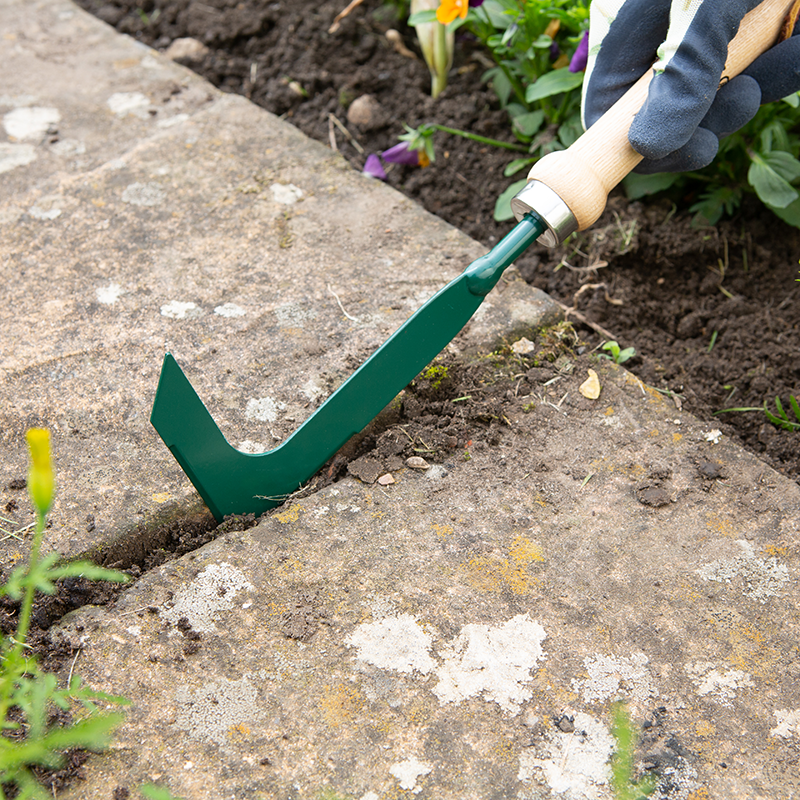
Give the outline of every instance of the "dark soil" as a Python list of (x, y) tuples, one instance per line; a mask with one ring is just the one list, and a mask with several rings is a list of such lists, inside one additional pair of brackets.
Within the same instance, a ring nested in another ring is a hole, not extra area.
[[(712, 414), (724, 408), (770, 406), (800, 392), (800, 286), (797, 282), (800, 234), (754, 204), (715, 228), (694, 229), (687, 214), (670, 202), (632, 203), (617, 194), (594, 229), (555, 252), (533, 247), (517, 264), (527, 280), (577, 312), (584, 338), (595, 348), (610, 334), (624, 347), (635, 346), (637, 357), (625, 365), (651, 385), (677, 393), (676, 403), (740, 442), (784, 474), (800, 481), (800, 434), (779, 430), (760, 412)], [(385, 35), (388, 28), (399, 30), (406, 47), (419, 54), (413, 32), (378, 0), (367, 0), (346, 17), (335, 34), (328, 31), (346, 0), (294, 0), (287, 2), (212, 0), (78, 0), (87, 9), (121, 30), (163, 51), (177, 38), (193, 37), (209, 48), (205, 55), (185, 63), (224, 91), (241, 93), (275, 114), (281, 115), (310, 136), (335, 147), (359, 170), (368, 154), (394, 145), (405, 124), (435, 122), (513, 143), (506, 116), (480, 77), (490, 62), (474, 43), (461, 40), (447, 90), (434, 102), (429, 96), (429, 75), (423, 61), (398, 53)], [(492, 220), (495, 200), (511, 181), (502, 170), (517, 154), (447, 134), (437, 134), (437, 160), (428, 168), (395, 167), (388, 174), (388, 183), (489, 247), (512, 227)], [(354, 99), (369, 94), (377, 101), (368, 119), (357, 124), (347, 119)], [(345, 136), (335, 121), (348, 128)], [(693, 198), (682, 198), (684, 209)]]

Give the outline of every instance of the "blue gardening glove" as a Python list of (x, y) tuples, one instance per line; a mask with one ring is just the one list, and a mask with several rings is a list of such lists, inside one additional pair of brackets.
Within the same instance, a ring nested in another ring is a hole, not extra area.
[(759, 4), (760, 0), (594, 0), (590, 10), (589, 54), (583, 92), (583, 123), (587, 129), (651, 67), (655, 72), (646, 102), (631, 124), (628, 141), (645, 158), (635, 171), (642, 173), (690, 171), (709, 165), (716, 155), (720, 139), (736, 131), (754, 117), (760, 104), (774, 101), (800, 90), (800, 36), (793, 36), (770, 49), (741, 74), (718, 89), (727, 54), (727, 48), (745, 14)]

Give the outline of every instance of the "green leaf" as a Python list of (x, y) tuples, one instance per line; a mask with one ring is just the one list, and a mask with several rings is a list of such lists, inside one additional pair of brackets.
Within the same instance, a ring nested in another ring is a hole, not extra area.
[(781, 177), (790, 183), (800, 177), (800, 161), (788, 152), (780, 150), (765, 154), (763, 157), (766, 163)]
[(532, 42), (532, 47), (540, 49), (549, 49), (552, 45), (554, 40), (549, 36), (545, 34), (541, 34), (536, 40)]
[(0, 751), (0, 775), (4, 775), (23, 766), (31, 764), (40, 764), (50, 768), (55, 768), (63, 764), (63, 756), (44, 739), (27, 739), (11, 743), (10, 746), (4, 747)]
[(788, 206), (800, 197), (797, 191), (783, 178), (758, 154), (751, 153), (751, 164), (748, 171), (748, 180), (758, 196), (765, 204), (779, 208), (784, 208)]
[(789, 224), (800, 229), (800, 198), (783, 208), (781, 208), (767, 204), (768, 208), (780, 218)]
[(574, 73), (569, 71), (568, 66), (552, 71), (540, 76), (537, 81), (526, 89), (526, 101), (530, 103), (558, 94), (570, 91), (581, 86), (584, 76), (582, 72)]
[(790, 399), (793, 411), (798, 418), (798, 422), (794, 422), (790, 420), (784, 408), (779, 396), (776, 396), (775, 402), (779, 415), (778, 417), (770, 411), (765, 400), (764, 408), (765, 414), (768, 420), (773, 424), (787, 431), (800, 431), (800, 416), (797, 414), (800, 409), (795, 398), (790, 395)]
[(436, 10), (426, 10), (424, 11), (417, 12), (409, 16), (407, 23), (410, 27), (416, 27), (417, 25), (426, 24), (437, 22), (436, 14)]
[(545, 114), (543, 110), (535, 110), (537, 111), (523, 113), (513, 117), (512, 122), (513, 126), (524, 136), (531, 137), (540, 129), (545, 119)]
[(724, 212), (730, 215), (739, 207), (742, 197), (741, 189), (722, 186), (711, 191), (703, 193), (699, 202), (692, 205), (689, 210), (697, 215), (693, 224), (704, 224), (713, 225), (717, 223)]
[(16, 795), (17, 800), (51, 800), (51, 796), (42, 786), (31, 772), (23, 767), (14, 770), (14, 774), (7, 777), (13, 780), (18, 791)]
[(7, 595), (13, 599), (20, 599), (23, 593), (25, 584), (25, 579), (27, 576), (27, 565), (22, 564), (16, 567), (13, 571), (4, 585), (0, 586), (0, 594)]
[(110, 743), (112, 730), (122, 723), (125, 716), (121, 713), (112, 713), (108, 714), (96, 714), (81, 720), (68, 727), (54, 729), (41, 740), (50, 750), (64, 750), (75, 747), (99, 750), (105, 748)]
[(572, 116), (560, 125), (558, 131), (558, 137), (564, 148), (568, 148), (582, 135), (583, 131), (580, 115), (577, 114)]
[(67, 577), (77, 577), (84, 578), (88, 580), (102, 580), (112, 582), (125, 583), (130, 581), (130, 577), (126, 574), (118, 571), (101, 567), (87, 561), (76, 561), (51, 568), (49, 571), (50, 578), (55, 581)]
[(790, 149), (788, 134), (784, 125), (779, 119), (775, 119), (762, 128), (760, 138), (763, 152), (767, 153), (773, 150), (781, 150), (786, 151)]
[(82, 681), (80, 675), (74, 675), (68, 688), (62, 693), (65, 697), (77, 700), (83, 704), (87, 708), (93, 709), (95, 705), (90, 701), (97, 700), (101, 700), (105, 702), (124, 706), (131, 705), (133, 702), (124, 697), (110, 694), (92, 689), (88, 687), (82, 686)]
[(488, 69), (482, 76), (482, 81), (490, 83), (502, 107), (506, 106), (511, 95), (513, 86), (507, 76), (500, 67)]
[(798, 109), (800, 106), (800, 93), (795, 93), (783, 98), (783, 101), (793, 108)]
[(510, 177), (522, 170), (526, 168), (538, 159), (533, 158), (521, 158), (512, 160), (504, 169), (504, 177)]
[(513, 197), (528, 183), (527, 178), (513, 183), (497, 198), (494, 213), (494, 219), (499, 222), (510, 220), (515, 217), (511, 209), (510, 202)]
[(498, 30), (504, 30), (509, 27), (514, 23), (514, 17), (507, 12), (514, 10), (510, 6), (506, 6), (502, 3), (486, 0), (481, 8), (487, 15), (492, 26)]
[(680, 173), (658, 173), (647, 175), (642, 175), (634, 173), (630, 173), (623, 179), (623, 187), (629, 200), (634, 200), (663, 191), (671, 187), (680, 177)]

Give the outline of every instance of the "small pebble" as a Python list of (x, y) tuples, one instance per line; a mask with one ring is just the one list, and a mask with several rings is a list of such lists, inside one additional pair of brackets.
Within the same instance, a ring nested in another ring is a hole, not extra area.
[(179, 38), (172, 41), (169, 47), (164, 51), (164, 55), (171, 60), (184, 59), (195, 61), (202, 60), (205, 55), (209, 52), (208, 48), (198, 40), (191, 38)]
[(386, 473), (378, 478), (377, 481), (378, 485), (387, 486), (395, 483), (395, 479), (390, 473)]
[(601, 387), (597, 373), (593, 369), (588, 369), (588, 378), (579, 386), (579, 392), (588, 399), (598, 399), (601, 391)]
[(350, 123), (358, 126), (366, 131), (380, 128), (385, 121), (386, 116), (378, 100), (372, 95), (366, 94), (355, 99), (350, 105), (347, 112), (347, 119)]
[(423, 458), (418, 456), (412, 456), (407, 459), (406, 464), (409, 468), (423, 470), (429, 469), (430, 467), (429, 463)]
[(535, 351), (535, 346), (533, 342), (523, 336), (522, 338), (512, 344), (511, 350), (518, 355), (525, 355)]

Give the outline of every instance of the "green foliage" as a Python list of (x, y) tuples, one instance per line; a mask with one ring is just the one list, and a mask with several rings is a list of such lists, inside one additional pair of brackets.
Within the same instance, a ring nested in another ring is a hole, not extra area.
[[(483, 44), (495, 64), (484, 73), (483, 79), (490, 83), (501, 105), (508, 113), (512, 132), (519, 144), (504, 142), (430, 123), (415, 129), (408, 128), (399, 138), (409, 142), (409, 148), (424, 151), (432, 163), (435, 159), (433, 136), (437, 131), (447, 132), (494, 146), (517, 150), (526, 155), (508, 164), (505, 174), (509, 177), (523, 170), (545, 154), (568, 147), (581, 135), (580, 100), (583, 72), (569, 72), (568, 64), (588, 24), (589, 0), (486, 0), (481, 6), (470, 8), (465, 19), (456, 18), (447, 28), (451, 31), (463, 26)], [(512, 218), (509, 201), (525, 183), (523, 179), (515, 183), (498, 199), (494, 217), (499, 221)], [(411, 15), (408, 24), (417, 26), (435, 21), (435, 11), (424, 11)]]
[(648, 776), (637, 782), (633, 780), (633, 761), (636, 743), (636, 732), (624, 704), (619, 703), (614, 706), (612, 714), (612, 732), (616, 745), (611, 761), (612, 785), (615, 800), (639, 800), (651, 794), (655, 787), (655, 781), (652, 776)]
[(772, 413), (765, 400), (763, 407), (743, 407), (729, 408), (714, 412), (714, 415), (733, 412), (764, 412), (769, 422), (784, 430), (792, 432), (800, 431), (800, 404), (795, 396), (789, 395), (789, 403), (795, 419), (794, 420), (789, 417), (780, 398), (776, 396), (775, 403), (777, 410), (777, 414)]
[(800, 227), (800, 113), (800, 93), (761, 107), (753, 120), (737, 132), (721, 141), (719, 153), (713, 163), (701, 171), (686, 173), (665, 173), (643, 176), (632, 174), (625, 179), (624, 185), (629, 198), (635, 199), (666, 191), (680, 204), (686, 204), (686, 198), (698, 198), (689, 207), (698, 225), (714, 225), (725, 215), (730, 216), (737, 211), (746, 195), (756, 195), (763, 204), (791, 226)]
[[(122, 714), (101, 712), (96, 703), (123, 705), (128, 701), (83, 686), (80, 676), (74, 675), (66, 688), (59, 688), (56, 675), (42, 671), (26, 643), (35, 593), (54, 594), (57, 581), (65, 577), (83, 577), (95, 580), (127, 581), (129, 576), (85, 562), (58, 563), (58, 554), (40, 555), (50, 497), (40, 491), (42, 484), (54, 486), (49, 450), (49, 436), (46, 431), (31, 431), (28, 436), (32, 458), (28, 484), (37, 513), (28, 563), (17, 567), (4, 585), (0, 586), (0, 593), (21, 602), (16, 632), (0, 642), (0, 729), (0, 800), (13, 788), (17, 798), (49, 798), (31, 768), (36, 765), (55, 769), (63, 763), (63, 752), (73, 748), (100, 750), (108, 745), (112, 731), (122, 720)], [(70, 713), (77, 718), (65, 725), (52, 721), (51, 713), (55, 708)], [(39, 485), (39, 495), (33, 487)]]
[[(470, 8), (465, 21), (457, 18), (449, 28), (466, 27), (484, 46), (496, 64), (484, 73), (484, 80), (490, 82), (500, 102), (507, 111), (513, 135), (526, 150), (526, 155), (509, 163), (504, 174), (510, 178), (553, 150), (565, 149), (581, 135), (580, 100), (583, 72), (569, 73), (568, 62), (588, 24), (589, 0), (486, 0), (480, 7)], [(689, 173), (630, 174), (623, 183), (630, 200), (667, 192), (678, 208), (690, 210), (697, 225), (712, 225), (737, 212), (746, 196), (754, 195), (770, 210), (789, 224), (800, 228), (800, 93), (761, 107), (753, 120), (739, 131), (722, 140), (717, 158), (705, 169)], [(494, 219), (501, 221), (512, 219), (510, 200), (526, 183), (525, 179), (513, 182), (497, 200)], [(433, 162), (431, 133), (443, 129), (432, 125), (426, 141), (427, 153)], [(434, 11), (414, 15), (419, 22), (436, 18)], [(554, 44), (562, 55), (553, 61)], [(462, 131), (451, 132), (477, 138)]]
[(617, 364), (623, 364), (631, 358), (635, 356), (636, 352), (634, 347), (630, 347), (623, 349), (621, 349), (616, 341), (608, 341), (603, 344), (601, 348), (609, 353), (606, 357), (611, 359)]

